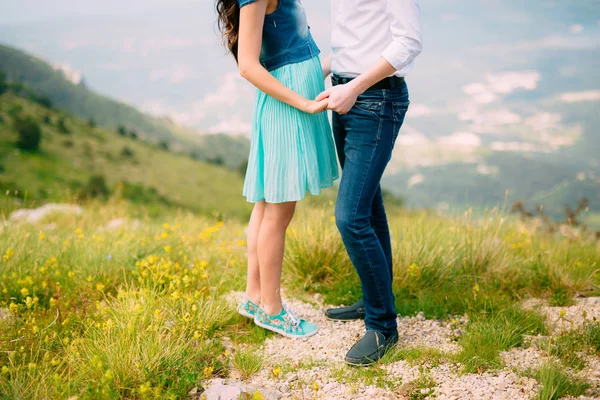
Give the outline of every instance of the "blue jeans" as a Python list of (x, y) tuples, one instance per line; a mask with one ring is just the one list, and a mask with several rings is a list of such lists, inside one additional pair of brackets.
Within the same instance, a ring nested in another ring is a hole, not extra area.
[(333, 112), (333, 128), (337, 151), (343, 173), (341, 179), (335, 213), (336, 222), (348, 254), (360, 278), (365, 306), (365, 323), (367, 330), (373, 330), (387, 335), (397, 331), (395, 299), (392, 289), (393, 272), (390, 234), (380, 184), (381, 178), (392, 155), (392, 151), (409, 105), (408, 89), (405, 83), (393, 89), (368, 91), (359, 96), (357, 103), (346, 116)]

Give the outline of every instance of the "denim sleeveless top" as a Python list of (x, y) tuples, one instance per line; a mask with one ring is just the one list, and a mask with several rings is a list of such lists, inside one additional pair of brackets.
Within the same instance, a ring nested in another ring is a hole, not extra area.
[[(277, 8), (274, 12), (265, 16), (260, 62), (267, 70), (271, 71), (289, 64), (305, 61), (321, 53), (313, 39), (308, 25), (305, 11), (299, 0), (279, 0)], [(238, 0), (241, 8), (258, 0)]]

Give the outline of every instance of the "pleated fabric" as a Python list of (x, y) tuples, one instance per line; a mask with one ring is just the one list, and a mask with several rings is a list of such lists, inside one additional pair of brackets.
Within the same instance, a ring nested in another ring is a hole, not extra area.
[[(269, 203), (279, 203), (303, 200), (307, 192), (313, 195), (319, 195), (322, 189), (330, 187), (339, 176), (338, 166), (332, 133), (326, 112), (313, 115), (305, 113), (270, 96), (259, 90), (256, 96), (249, 158), (243, 193), (248, 202), (255, 203), (263, 200)], [(317, 55), (309, 60), (284, 66), (271, 72), (284, 85), (308, 99), (313, 99), (325, 89), (320, 59)]]

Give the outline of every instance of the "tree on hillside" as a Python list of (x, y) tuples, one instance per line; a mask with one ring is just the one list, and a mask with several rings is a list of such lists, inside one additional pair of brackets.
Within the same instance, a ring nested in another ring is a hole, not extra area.
[(118, 132), (120, 136), (126, 136), (127, 134), (127, 130), (124, 125), (119, 125), (117, 131)]
[(246, 160), (238, 167), (238, 171), (241, 176), (244, 177), (245, 177), (247, 171), (248, 165), (248, 160)]
[(90, 119), (89, 117), (88, 124), (91, 128), (95, 128), (97, 125), (95, 120), (92, 116)]
[(15, 120), (15, 130), (17, 131), (19, 138), (17, 142), (17, 147), (22, 150), (29, 151), (37, 151), (39, 148), (41, 140), (41, 130), (39, 125), (36, 120), (30, 117), (24, 118), (19, 118)]
[(70, 134), (71, 133), (66, 124), (64, 117), (62, 117), (58, 120), (57, 127), (60, 133), (66, 134)]
[(46, 96), (33, 94), (29, 94), (28, 96), (30, 100), (40, 105), (45, 108), (49, 109), (53, 109), (53, 104), (50, 98)]
[(107, 198), (110, 192), (106, 183), (105, 177), (102, 175), (95, 175), (90, 177), (86, 190), (88, 195), (93, 198)]
[(6, 80), (6, 75), (4, 72), (0, 72), (0, 95), (1, 95), (8, 90), (8, 84)]

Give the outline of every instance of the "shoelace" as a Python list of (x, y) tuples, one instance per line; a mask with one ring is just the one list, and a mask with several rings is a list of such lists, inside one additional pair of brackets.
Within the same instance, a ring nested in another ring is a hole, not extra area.
[(297, 326), (300, 324), (301, 320), (289, 309), (287, 305), (284, 304), (283, 307), (290, 321), (293, 325)]

